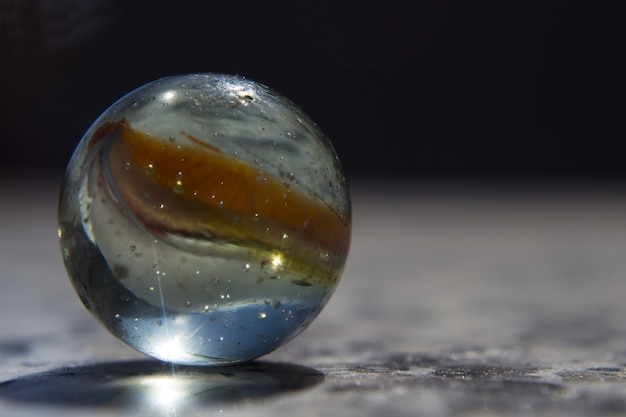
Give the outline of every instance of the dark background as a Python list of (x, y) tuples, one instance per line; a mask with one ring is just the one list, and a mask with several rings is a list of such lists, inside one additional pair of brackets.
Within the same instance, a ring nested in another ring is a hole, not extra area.
[(0, 0), (1, 108), (0, 162), (4, 172), (62, 172), (77, 142), (97, 116), (122, 95), (161, 76), (195, 72), (237, 73), (275, 88), (300, 105), (333, 141), (349, 177), (391, 175), (421, 178), (523, 178), (626, 179), (625, 30), (623, 2), (573, 2), (550, 0), (533, 2), (429, 0), (342, 3), (329, 0), (256, 2), (168, 1), (64, 1)]

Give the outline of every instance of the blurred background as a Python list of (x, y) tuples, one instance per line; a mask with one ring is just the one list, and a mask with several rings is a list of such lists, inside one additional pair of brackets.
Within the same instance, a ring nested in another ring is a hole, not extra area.
[(143, 84), (163, 76), (195, 72), (236, 73), (273, 87), (300, 105), (333, 141), (349, 177), (374, 177), (389, 174), (419, 178), (626, 179), (625, 25), (622, 2), (575, 2), (559, 0), (521, 2), (429, 0), (369, 2), (337, 2), (329, 0), (282, 0), (270, 2), (216, 2), (185, 0), (90, 0), (0, 0), (1, 105), (0, 164), (3, 173), (61, 173), (78, 141), (97, 116), (122, 95)]

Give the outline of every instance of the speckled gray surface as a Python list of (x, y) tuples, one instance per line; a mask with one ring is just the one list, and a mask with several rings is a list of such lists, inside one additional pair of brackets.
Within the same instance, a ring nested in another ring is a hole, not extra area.
[(537, 415), (541, 416), (626, 415), (626, 190), (617, 188), (533, 187), (412, 186), (362, 182), (354, 185), (354, 242), (344, 277), (329, 305), (305, 333), (259, 362), (233, 368), (199, 369), (167, 366), (147, 359), (106, 334), (81, 306), (64, 273), (56, 240), (56, 183), (8, 181), (0, 185), (0, 284), (0, 416), (75, 415), (106, 416), (144, 415), (185, 416), (225, 415), (374, 416)]

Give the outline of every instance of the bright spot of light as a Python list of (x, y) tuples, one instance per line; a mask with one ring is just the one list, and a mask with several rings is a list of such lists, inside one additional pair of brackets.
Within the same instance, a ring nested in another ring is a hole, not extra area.
[(255, 89), (250, 86), (245, 85), (238, 83), (234, 83), (227, 81), (221, 83), (220, 87), (224, 90), (229, 92), (231, 96), (240, 104), (247, 106), (251, 101), (255, 99), (256, 95)]
[(164, 102), (168, 102), (176, 98), (177, 94), (174, 90), (170, 90), (163, 93), (162, 98)]
[(157, 350), (156, 355), (160, 358), (167, 361), (175, 361), (187, 355), (182, 346), (180, 341), (178, 337), (173, 337), (172, 339), (165, 342), (160, 345)]
[(169, 411), (177, 409), (180, 404), (187, 394), (187, 388), (184, 381), (174, 376), (154, 376), (152, 377), (147, 377), (140, 382), (147, 387), (147, 402), (164, 411)]
[(271, 263), (274, 268), (278, 268), (282, 266), (283, 262), (283, 259), (281, 255), (277, 253), (278, 254), (273, 254), (271, 259)]

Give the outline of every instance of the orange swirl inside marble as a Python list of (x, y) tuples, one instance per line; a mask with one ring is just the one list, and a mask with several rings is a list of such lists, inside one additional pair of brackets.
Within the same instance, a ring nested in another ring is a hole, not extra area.
[[(125, 119), (118, 124), (104, 129), (115, 130), (121, 141), (115, 139), (110, 152), (117, 185), (121, 194), (139, 214), (142, 221), (158, 225), (162, 229), (174, 233), (190, 235), (201, 232), (200, 228), (194, 231), (194, 220), (198, 220), (198, 225), (211, 223), (211, 231), (228, 239), (253, 239), (270, 246), (284, 245), (284, 241), (289, 238), (293, 245), (302, 244), (319, 253), (327, 252), (332, 256), (345, 254), (348, 250), (350, 235), (350, 217), (342, 218), (336, 211), (319, 199), (290, 186), (288, 179), (282, 180), (269, 174), (260, 168), (227, 155), (212, 145), (203, 142), (181, 131), (182, 136), (175, 141), (155, 137), (132, 128)], [(140, 187), (135, 186), (133, 191), (132, 178), (144, 184), (141, 188), (149, 189), (158, 183), (159, 191), (152, 191), (152, 200), (148, 197), (142, 199)], [(162, 199), (166, 203), (175, 200), (177, 209), (169, 212), (166, 207), (156, 207)], [(131, 166), (134, 173), (124, 179), (124, 169), (128, 173)]]

